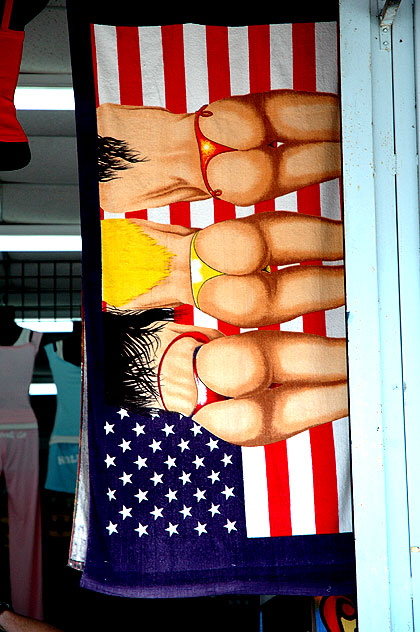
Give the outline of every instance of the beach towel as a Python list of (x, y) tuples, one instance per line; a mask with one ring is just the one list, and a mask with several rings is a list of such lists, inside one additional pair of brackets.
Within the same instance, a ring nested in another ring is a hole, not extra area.
[(343, 242), (341, 218), (340, 145), (336, 11), (328, 3), (321, 14), (301, 16), (280, 9), (272, 16), (242, 15), (220, 24), (220, 15), (168, 12), (146, 21), (139, 9), (68, 2), (79, 155), (86, 339), (85, 420), (79, 487), (84, 488), (76, 516), (70, 564), (83, 569), (81, 586), (109, 594), (136, 597), (186, 597), (229, 593), (325, 595), (354, 593), (354, 572), (346, 377)]

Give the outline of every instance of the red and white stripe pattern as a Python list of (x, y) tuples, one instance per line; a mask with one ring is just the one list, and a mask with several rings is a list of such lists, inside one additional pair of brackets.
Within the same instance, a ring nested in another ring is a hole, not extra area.
[[(106, 102), (165, 107), (174, 112), (194, 112), (203, 105), (226, 96), (286, 88), (314, 91), (337, 92), (337, 36), (335, 23), (256, 25), (244, 27), (207, 26), (194, 24), (142, 27), (92, 26), (92, 43), (98, 104)], [(352, 530), (350, 484), (348, 420), (344, 419), (302, 433), (288, 440), (268, 446), (242, 449), (248, 537), (261, 537), (345, 532)], [(340, 182), (335, 180), (250, 207), (240, 208), (216, 198), (192, 203), (185, 202), (154, 209), (139, 209), (138, 216), (161, 222), (202, 228), (215, 222), (263, 211), (287, 210), (339, 219), (341, 215)], [(345, 336), (344, 309), (324, 313), (310, 314), (281, 325), (281, 329), (335, 336)], [(217, 328), (227, 335), (242, 330), (210, 317), (192, 306), (183, 319), (185, 323)]]

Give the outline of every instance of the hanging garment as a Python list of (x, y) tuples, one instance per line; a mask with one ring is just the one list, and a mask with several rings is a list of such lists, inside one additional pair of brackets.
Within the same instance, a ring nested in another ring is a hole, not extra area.
[(12, 604), (15, 610), (21, 614), (42, 619), (42, 578), (41, 519), (39, 493), (39, 448), (37, 420), (30, 404), (28, 393), (35, 360), (42, 334), (24, 329), (16, 343), (10, 346), (0, 346), (0, 471), (4, 473), (8, 496), (9, 538), (10, 544), (10, 576)]
[(38, 427), (36, 418), (29, 400), (29, 386), (32, 378), (35, 359), (41, 339), (42, 334), (23, 329), (18, 339), (14, 345), (0, 347), (0, 423), (2, 430), (11, 429), (34, 429)]
[(29, 3), (16, 0), (7, 0), (0, 4), (0, 171), (18, 170), (24, 167), (30, 162), (31, 154), (27, 137), (16, 116), (16, 109), (14, 105), (14, 95), (19, 76), (25, 35), (24, 28), (46, 5), (48, 0), (33, 0)]
[(45, 349), (57, 390), (57, 407), (54, 426), (49, 443), (48, 467), (45, 488), (52, 490), (65, 492), (74, 494), (75, 490), (78, 462), (80, 418), (81, 371), (80, 367), (66, 361), (62, 355), (62, 341), (57, 341), (55, 350), (53, 344), (46, 345)]

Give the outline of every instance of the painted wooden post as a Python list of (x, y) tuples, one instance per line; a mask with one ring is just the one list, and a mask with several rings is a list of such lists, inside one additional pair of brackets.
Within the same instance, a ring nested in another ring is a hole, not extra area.
[(413, 8), (411, 0), (403, 0), (392, 25), (380, 28), (379, 15), (384, 3), (366, 0), (340, 0), (340, 35), (343, 125), (344, 197), (349, 355), (349, 381), (359, 618), (359, 632), (414, 631), (415, 575), (410, 573), (420, 561), (413, 546), (418, 536), (418, 507), (419, 457), (415, 458), (415, 426), (419, 429), (420, 393), (420, 338), (419, 334), (420, 310), (418, 193), (414, 71)]

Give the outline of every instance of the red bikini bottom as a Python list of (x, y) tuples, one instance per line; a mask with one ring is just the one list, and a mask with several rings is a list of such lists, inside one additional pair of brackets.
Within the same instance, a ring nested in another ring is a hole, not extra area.
[(179, 340), (183, 338), (191, 338), (202, 343), (194, 349), (193, 356), (193, 372), (197, 390), (197, 403), (193, 411), (190, 416), (194, 416), (199, 410), (208, 404), (228, 399), (230, 399), (208, 388), (199, 378), (196, 366), (196, 357), (200, 348), (206, 343), (210, 342), (210, 338), (201, 332), (186, 332), (174, 338), (165, 350), (159, 364), (157, 376), (159, 393), (165, 410), (168, 410), (164, 402), (161, 389), (160, 376), (162, 363), (169, 349)]

